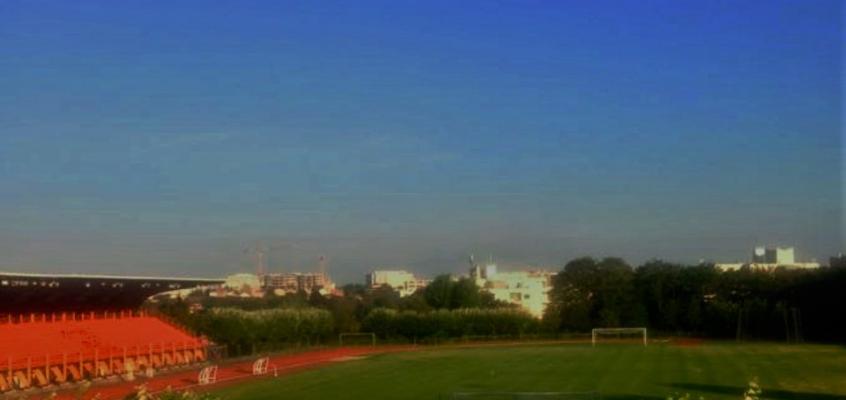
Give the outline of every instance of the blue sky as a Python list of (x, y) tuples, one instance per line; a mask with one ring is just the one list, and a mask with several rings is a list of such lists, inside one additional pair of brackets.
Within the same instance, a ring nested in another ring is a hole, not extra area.
[(250, 268), (243, 249), (261, 240), (268, 249), (271, 270), (308, 270), (324, 253), (337, 280), (357, 281), (373, 267), (406, 266), (424, 274), (463, 271), (466, 254), (493, 255), (504, 265), (557, 266), (578, 255), (618, 255), (634, 263), (655, 257), (678, 261), (747, 259), (754, 244), (795, 245), (801, 258), (824, 258), (844, 250), (841, 145), (843, 6), (838, 1), (660, 2), (452, 2), (209, 2), (5, 1), (0, 4), (0, 270), (193, 275), (215, 276)]

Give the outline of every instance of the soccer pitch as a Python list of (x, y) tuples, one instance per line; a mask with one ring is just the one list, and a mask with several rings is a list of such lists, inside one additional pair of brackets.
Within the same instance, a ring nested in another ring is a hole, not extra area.
[(655, 344), (645, 347), (634, 345), (607, 344), (594, 347), (577, 344), (547, 345), (527, 345), (507, 347), (435, 348), (418, 351), (375, 355), (359, 360), (340, 362), (316, 369), (227, 387), (216, 392), (226, 400), (269, 399), (446, 399), (454, 392), (504, 391), (511, 392), (598, 392), (602, 399), (666, 399), (669, 395), (689, 393), (692, 399), (741, 399), (750, 378), (758, 377), (766, 399), (798, 399), (819, 400), (846, 399), (846, 348), (840, 346), (761, 344), (707, 343), (689, 347)]

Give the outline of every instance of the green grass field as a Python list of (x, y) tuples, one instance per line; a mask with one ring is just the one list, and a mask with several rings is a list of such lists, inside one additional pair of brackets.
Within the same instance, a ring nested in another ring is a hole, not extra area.
[(846, 348), (838, 346), (761, 344), (706, 343), (694, 348), (655, 344), (646, 348), (633, 345), (602, 345), (592, 349), (589, 345), (540, 345), (509, 347), (454, 348), (376, 355), (360, 360), (343, 362), (281, 377), (246, 383), (226, 388), (218, 392), (226, 400), (267, 399), (447, 399), (452, 392), (477, 391), (547, 391), (574, 392), (597, 391), (605, 399), (664, 399), (675, 393), (690, 393), (692, 399), (740, 399), (750, 378), (758, 376), (766, 399), (802, 399), (815, 400), (846, 399)]

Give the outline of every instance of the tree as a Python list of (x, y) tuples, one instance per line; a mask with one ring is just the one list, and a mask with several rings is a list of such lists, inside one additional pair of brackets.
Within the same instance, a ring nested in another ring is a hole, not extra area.
[(327, 304), (326, 298), (320, 293), (321, 287), (314, 286), (309, 296), (308, 303), (310, 307), (326, 308)]
[(635, 284), (640, 300), (647, 313), (648, 325), (653, 328), (664, 331), (680, 331), (683, 325), (684, 315), (684, 306), (690, 303), (688, 296), (683, 295), (682, 274), (682, 265), (668, 263), (660, 260), (651, 260), (637, 269), (635, 276)]
[(281, 301), (283, 307), (289, 307), (293, 308), (304, 307), (308, 306), (309, 294), (302, 289), (300, 289), (296, 292), (292, 293), (288, 293), (282, 297)]
[(357, 299), (344, 296), (339, 297), (331, 297), (327, 299), (326, 307), (332, 315), (337, 333), (350, 332), (355, 332), (359, 331), (360, 325), (360, 321), (356, 314), (356, 310), (361, 304)]
[(451, 296), (449, 301), (450, 309), (465, 308), (479, 308), (481, 305), (481, 300), (480, 289), (472, 279), (467, 277), (463, 277), (452, 284)]
[(597, 326), (610, 327), (618, 327), (628, 325), (641, 325), (635, 316), (636, 297), (634, 291), (632, 268), (623, 259), (610, 257), (602, 260), (597, 264), (598, 278), (598, 285), (593, 312), (594, 316), (598, 316), (598, 320), (595, 321)]
[(452, 289), (453, 283), (450, 275), (438, 275), (425, 289), (425, 298), (427, 303), (434, 309), (449, 308), (452, 303)]
[(356, 297), (360, 299), (364, 297), (368, 289), (366, 285), (360, 284), (346, 284), (341, 288), (345, 297)]
[(480, 307), (489, 309), (506, 308), (519, 308), (519, 305), (513, 304), (506, 301), (498, 300), (495, 298), (494, 294), (489, 292), (480, 290)]
[(374, 308), (386, 308), (395, 309), (399, 308), (400, 300), (400, 294), (389, 285), (384, 284), (371, 290), (369, 294), (371, 301), (371, 306)]
[(180, 297), (174, 299), (170, 299), (164, 296), (157, 297), (158, 304), (156, 309), (163, 314), (178, 321), (186, 321), (190, 313), (189, 304)]
[(425, 312), (431, 311), (432, 307), (427, 303), (425, 295), (425, 289), (419, 289), (410, 295), (405, 297), (400, 300), (400, 309), (408, 311)]
[(565, 265), (562, 271), (555, 275), (553, 279), (553, 287), (550, 293), (550, 303), (546, 311), (546, 319), (554, 324), (553, 329), (586, 331), (592, 328), (593, 324), (590, 316), (594, 294), (596, 290), (596, 274), (597, 270), (596, 261), (588, 256), (572, 260)]
[(585, 331), (593, 327), (617, 327), (639, 322), (639, 314), (634, 289), (632, 268), (620, 258), (605, 258), (598, 262), (589, 256), (572, 260), (566, 264), (564, 268), (553, 280), (553, 288), (550, 294), (551, 302), (547, 312), (549, 319), (557, 324), (559, 329)]

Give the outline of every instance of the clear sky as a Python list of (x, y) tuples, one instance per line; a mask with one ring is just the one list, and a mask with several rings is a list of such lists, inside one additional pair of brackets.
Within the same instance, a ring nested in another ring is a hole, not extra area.
[(825, 258), (844, 250), (841, 145), (843, 10), (841, 1), (555, 1), (425, 1), (343, 2), (229, 1), (4, 1), (0, 2), (0, 270), (217, 276), (250, 268), (245, 248), (261, 240), (269, 249), (270, 270), (309, 270), (324, 253), (336, 281), (360, 281), (372, 267), (408, 267), (425, 275), (463, 271), (469, 252), (508, 265), (559, 266), (573, 257), (615, 255), (636, 263), (655, 257), (684, 262), (746, 260), (755, 244), (795, 245), (800, 258)]

